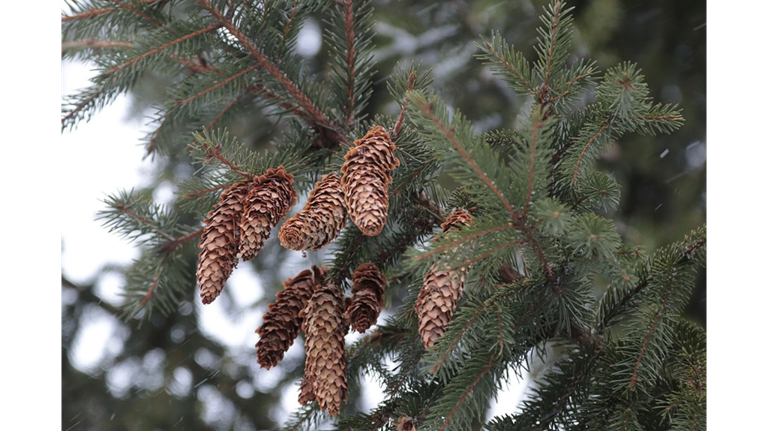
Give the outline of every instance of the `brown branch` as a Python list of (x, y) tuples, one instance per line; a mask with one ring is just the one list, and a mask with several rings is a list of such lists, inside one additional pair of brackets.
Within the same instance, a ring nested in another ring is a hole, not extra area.
[(208, 156), (214, 158), (234, 172), (242, 176), (247, 178), (252, 181), (258, 177), (234, 165), (231, 161), (226, 158), (221, 154), (219, 146), (207, 146), (204, 149)]
[(139, 307), (141, 307), (145, 305), (151, 298), (153, 294), (159, 283), (160, 278), (160, 274), (159, 271), (153, 282), (142, 299), (139, 303)]
[(433, 112), (431, 104), (425, 104), (419, 101), (418, 103), (421, 109), (432, 122), (439, 128), (465, 161), (470, 165), (475, 172), (496, 196), (507, 209), (514, 218), (516, 218), (517, 213), (500, 191), (488, 177), (483, 170), (481, 170), (474, 160), (459, 143), (451, 130), (447, 129), (445, 126)]
[(354, 21), (352, 0), (346, 0), (343, 9), (345, 24), (345, 32), (347, 39), (347, 55), (346, 59), (347, 67), (347, 84), (346, 88), (347, 98), (347, 102), (345, 108), (345, 125), (348, 129), (352, 127), (354, 123), (354, 105), (355, 67), (354, 26), (353, 28)]
[[(407, 112), (408, 101), (407, 96), (404, 100), (399, 116), (396, 122), (393, 130), (392, 137), (393, 141), (397, 139), (405, 118), (406, 110)], [(415, 81), (417, 77), (416, 71), (412, 71), (409, 75), (409, 80), (407, 89), (407, 93), (413, 90), (415, 85)]]
[(285, 75), (282, 70), (263, 53), (257, 46), (253, 44), (237, 26), (225, 16), (208, 0), (198, 0), (205, 8), (209, 9), (214, 16), (243, 46), (266, 71), (276, 80), (277, 80), (303, 110), (306, 115), (305, 120), (309, 120), (320, 128), (327, 129), (332, 133), (332, 137), (348, 147), (350, 145), (346, 137), (338, 131), (329, 118), (322, 112), (317, 107), (301, 89)]
[[(203, 227), (180, 237), (176, 238), (172, 240), (167, 244), (162, 247), (161, 250), (168, 253), (173, 251), (177, 248), (184, 243), (197, 237), (201, 235), (203, 231)], [(222, 186), (217, 188), (223, 188)]]
[(121, 212), (130, 216), (134, 218), (143, 224), (151, 228), (160, 235), (167, 240), (171, 241), (173, 238), (169, 235), (161, 230), (158, 226), (146, 219), (142, 217), (130, 209), (130, 205), (127, 204), (120, 207)]
[(91, 47), (95, 49), (106, 48), (131, 48), (134, 44), (130, 42), (106, 41), (96, 41), (92, 39), (85, 39), (78, 41), (68, 41), (62, 43), (62, 51), (69, 49), (87, 47)]
[(484, 236), (491, 233), (511, 229), (515, 227), (512, 223), (507, 223), (507, 224), (491, 228), (471, 234), (461, 238), (459, 238), (449, 243), (444, 244), (438, 247), (433, 250), (420, 255), (414, 258), (415, 261), (421, 261), (432, 256), (443, 252), (448, 249), (453, 249), (458, 245), (470, 240)]
[(544, 81), (542, 85), (542, 93), (547, 94), (549, 90), (548, 85), (549, 78), (551, 71), (552, 64), (555, 47), (555, 35), (557, 31), (558, 23), (558, 19), (560, 15), (561, 2), (558, 1), (554, 7), (553, 19), (553, 23), (552, 30), (550, 36), (552, 42), (549, 49), (547, 61), (547, 66), (545, 72)]
[(603, 124), (600, 130), (590, 139), (582, 150), (577, 162), (574, 172), (572, 183), (576, 184), (580, 165), (587, 150), (594, 141), (603, 133), (610, 123), (610, 120), (606, 120)]
[[(291, 11), (290, 16), (285, 25), (283, 33), (283, 40), (281, 41), (281, 45), (279, 51), (278, 58), (282, 55), (283, 50), (285, 46), (285, 43), (288, 37), (288, 33), (292, 25), (294, 18), (295, 20), (295, 15), (299, 5), (299, 1), (297, 0), (296, 1)], [(267, 7), (265, 3), (264, 6), (265, 12)]]
[(100, 93), (96, 93), (84, 100), (80, 103), (68, 114), (60, 121), (64, 124), (68, 120), (73, 117), (100, 95)]
[(178, 102), (173, 105), (175, 107), (183, 105), (204, 95), (216, 89), (221, 87), (234, 80), (258, 68), (260, 65), (256, 64), (237, 73), (206, 89), (181, 101)]
[(510, 64), (504, 59), (502, 55), (495, 50), (492, 45), (485, 41), (486, 48), (495, 55), (498, 60), (514, 75), (518, 76), (525, 84), (526, 88), (534, 94), (538, 93), (527, 80), (523, 79), (523, 76)]
[(103, 9), (96, 9), (81, 13), (73, 15), (67, 16), (62, 16), (62, 23), (79, 19), (90, 18), (99, 15), (111, 12), (116, 8), (105, 8)]
[(660, 318), (661, 318), (661, 310), (664, 306), (669, 298), (669, 294), (665, 296), (665, 297), (656, 313), (653, 321), (650, 327), (642, 345), (637, 359), (635, 363), (629, 385), (629, 391), (633, 392), (635, 388), (635, 384), (640, 382), (637, 378), (637, 374), (644, 355), (651, 337), (653, 334)]
[(503, 244), (472, 259), (466, 262), (462, 262), (461, 266), (449, 268), (449, 271), (455, 271), (459, 270), (463, 267), (468, 267), (506, 248), (516, 245), (527, 243), (528, 242), (527, 238), (526, 240), (521, 239)]
[(113, 67), (107, 70), (107, 73), (112, 74), (141, 60), (156, 53), (164, 50), (172, 46), (205, 33), (220, 28), (222, 25), (218, 23), (217, 24), (213, 24), (189, 34), (183, 36), (165, 44), (157, 48), (151, 50), (121, 65)]
[(443, 421), (443, 425), (441, 426), (440, 431), (445, 430), (448, 425), (460, 406), (461, 406), (467, 397), (474, 389), (480, 381), (490, 370), (494, 366), (498, 360), (498, 358), (496, 358), (488, 364), (478, 375), (477, 377), (472, 383), (464, 392), (460, 398), (457, 404)]
[(182, 58), (172, 54), (169, 54), (169, 58), (176, 60), (180, 64), (189, 68), (194, 72), (204, 73), (207, 72), (212, 72), (219, 75), (224, 74), (221, 71), (205, 63), (204, 64), (204, 60), (199, 63)]
[(526, 200), (522, 217), (523, 220), (526, 220), (530, 204), (532, 197), (534, 177), (534, 167), (536, 144), (536, 134), (537, 130), (544, 126), (537, 122), (532, 129), (532, 141), (530, 155), (530, 160), (529, 179), (528, 190)]
[(435, 373), (443, 364), (447, 358), (450, 353), (455, 347), (461, 339), (463, 335), (469, 328), (472, 323), (488, 308), (488, 304), (484, 304), (483, 308), (480, 309), (469, 319), (461, 330), (454, 339), (451, 344), (446, 350), (440, 357), (434, 366), (430, 369), (430, 373)]
[(638, 116), (634, 118), (636, 119), (649, 120), (662, 120), (671, 121), (678, 120), (682, 118), (682, 116), (670, 115), (668, 116)]
[[(156, 26), (161, 28), (165, 28), (163, 24), (157, 21), (151, 17), (129, 5), (113, 0), (116, 5), (129, 11), (145, 19), (150, 22)], [(151, 1), (145, 1), (144, 4), (152, 3), (157, 0)]]
[(217, 191), (217, 190), (221, 190), (227, 187), (226, 184), (216, 186), (212, 187), (182, 195), (181, 198), (186, 199), (193, 199), (206, 194)]

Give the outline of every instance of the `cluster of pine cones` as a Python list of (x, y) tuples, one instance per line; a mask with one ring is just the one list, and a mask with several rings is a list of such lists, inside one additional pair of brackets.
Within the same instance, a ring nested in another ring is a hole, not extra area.
[[(344, 338), (350, 328), (362, 333), (375, 324), (382, 308), (386, 281), (379, 268), (370, 263), (364, 263), (356, 269), (352, 277), (352, 298), (345, 298), (338, 283), (326, 279), (328, 268), (314, 266), (283, 282), (284, 288), (270, 305), (257, 332), (260, 338), (256, 346), (258, 363), (268, 369), (277, 364), (302, 330), (305, 335), (306, 364), (298, 400), (303, 404), (316, 400), (322, 409), (333, 415), (337, 414), (347, 394), (346, 360)], [(299, 251), (317, 251), (335, 240), (346, 225), (346, 213), (365, 236), (377, 236), (386, 224), (389, 204), (388, 186), (392, 181), (391, 171), (400, 164), (394, 154), (395, 146), (387, 132), (376, 125), (347, 152), (340, 177), (334, 172), (317, 182), (302, 210), (282, 225), (278, 236), (283, 247)], [(222, 193), (219, 201), (208, 214), (201, 238), (197, 276), (202, 302), (207, 305), (216, 299), (240, 259), (247, 261), (258, 255), (273, 229), (288, 213), (297, 200), (297, 193), (293, 187), (293, 177), (281, 165), (248, 182), (238, 182)], [(433, 267), (426, 275), (415, 307), (419, 320), (419, 333), (425, 347), (430, 348), (444, 332), (451, 319), (463, 287), (466, 269), (448, 270)], [(441, 226), (445, 232), (473, 223), (471, 215), (463, 210), (454, 210)]]

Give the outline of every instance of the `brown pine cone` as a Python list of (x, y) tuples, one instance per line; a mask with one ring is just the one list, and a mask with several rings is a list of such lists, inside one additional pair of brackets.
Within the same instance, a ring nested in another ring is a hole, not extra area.
[(427, 348), (432, 347), (435, 343), (444, 333), (452, 318), (458, 300), (463, 289), (464, 277), (463, 271), (449, 271), (437, 272), (433, 270), (425, 274), (424, 281), (418, 296), (415, 306), (419, 321), (418, 331), (422, 338), (423, 345)]
[(285, 353), (292, 344), (300, 331), (302, 320), (299, 316), (300, 312), (305, 308), (309, 299), (314, 292), (316, 286), (322, 284), (329, 268), (323, 266), (319, 268), (312, 264), (311, 270), (304, 270), (295, 277), (286, 279), (283, 283), (285, 289), (277, 293), (276, 300), (268, 306), (268, 311), (263, 317), (263, 324), (256, 330), (260, 338), (256, 345), (257, 361), (262, 368), (269, 369), (283, 359)]
[(382, 308), (384, 302), (383, 295), (385, 290), (386, 282), (385, 278), (378, 268), (374, 265), (369, 263), (364, 263), (357, 268), (352, 276), (353, 283), (352, 290), (353, 297), (352, 302), (347, 311), (353, 329), (358, 332), (362, 333), (375, 324)]
[(287, 174), (282, 165), (275, 169), (268, 169), (266, 173), (256, 178), (245, 201), (245, 210), (240, 220), (239, 226), (241, 231), (238, 256), (245, 261), (250, 260), (258, 254), (269, 237), (272, 229), (286, 216), (291, 206), (295, 205), (297, 198), (297, 193), (292, 186), (293, 175)]
[(470, 213), (466, 210), (456, 208), (452, 212), (441, 225), (442, 230), (443, 228), (443, 233), (447, 233), (449, 231), (453, 228), (460, 230), (462, 225), (468, 226), (473, 224), (473, 219)]
[[(419, 333), (425, 348), (430, 348), (445, 332), (451, 320), (463, 288), (467, 269), (451, 270), (443, 270), (434, 267), (424, 275), (424, 281), (415, 304), (415, 308), (419, 321)], [(473, 223), (472, 216), (464, 210), (455, 209), (441, 226), (445, 233), (453, 229), (460, 230), (462, 225), (468, 225)]]
[[(311, 385), (311, 390), (314, 394), (322, 410), (327, 410), (329, 414), (334, 415), (339, 414), (341, 402), (347, 400), (347, 392), (346, 357), (344, 335), (348, 329), (345, 325), (343, 296), (339, 286), (331, 282), (319, 286), (300, 315), (303, 319), (303, 329), (305, 333), (305, 347), (306, 351), (305, 376), (312, 376), (306, 382)], [(306, 398), (310, 391), (302, 388), (300, 396)]]
[(399, 419), (396, 426), (396, 430), (399, 431), (416, 431), (416, 428), (412, 421), (410, 417), (404, 415), (399, 418)]
[(392, 182), (391, 170), (401, 164), (394, 154), (395, 146), (387, 132), (381, 126), (375, 126), (361, 139), (354, 141), (355, 147), (350, 148), (345, 157), (345, 162), (341, 169), (342, 176), (341, 180), (344, 190), (344, 197), (350, 217), (365, 236), (376, 236), (381, 232), (387, 220), (387, 213), (389, 204), (388, 195), (388, 184)]
[(244, 201), (250, 187), (248, 183), (240, 182), (235, 184), (221, 194), (219, 202), (215, 206), (213, 210), (208, 213), (201, 237), (199, 259), (196, 274), (203, 304), (209, 304), (219, 295), (237, 263), (238, 232), (237, 224), (243, 212)]
[(343, 189), (338, 174), (330, 173), (316, 183), (316, 187), (311, 193), (303, 209), (282, 226), (279, 233), (281, 244), (286, 248), (299, 251), (307, 250), (316, 251), (326, 246), (338, 237), (346, 221), (346, 211), (344, 207)]

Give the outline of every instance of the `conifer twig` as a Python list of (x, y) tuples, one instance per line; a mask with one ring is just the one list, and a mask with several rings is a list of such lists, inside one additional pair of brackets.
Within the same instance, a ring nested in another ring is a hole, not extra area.
[(532, 128), (532, 139), (530, 155), (530, 165), (529, 174), (528, 189), (522, 217), (523, 220), (526, 220), (530, 204), (532, 197), (534, 178), (534, 163), (535, 159), (536, 143), (537, 136), (536, 133), (539, 129), (543, 127), (538, 121)]
[(179, 43), (219, 28), (223, 25), (216, 23), (203, 28), (189, 34), (187, 34), (140, 55), (120, 65), (110, 68), (105, 72), (112, 74), (137, 62), (147, 57), (155, 54)]
[(173, 106), (175, 107), (186, 104), (214, 90), (223, 86), (248, 73), (258, 68), (259, 65), (257, 64), (242, 70), (231, 76), (201, 91), (194, 95), (190, 96), (182, 101), (176, 102)]
[[(404, 122), (405, 116), (407, 110), (408, 102), (408, 98), (406, 97), (403, 102), (403, 104), (399, 115), (392, 132), (392, 140), (395, 141), (399, 133)], [(415, 71), (411, 71), (409, 75), (409, 79), (407, 88), (407, 92), (411, 92), (414, 88), (417, 75)]]
[(552, 18), (552, 27), (550, 35), (551, 43), (547, 54), (547, 64), (545, 70), (543, 81), (540, 92), (538, 92), (537, 97), (542, 106), (548, 105), (552, 102), (549, 98), (549, 82), (554, 56), (556, 37), (562, 4), (558, 1), (554, 6)]
[(504, 65), (511, 74), (517, 77), (522, 81), (524, 85), (532, 94), (536, 94), (537, 92), (529, 81), (516, 69), (510, 64), (506, 60), (489, 42), (485, 41), (485, 45), (488, 51), (492, 53), (499, 61), (503, 65)]
[(210, 11), (214, 16), (243, 46), (254, 58), (274, 79), (280, 83), (283, 87), (303, 110), (306, 115), (304, 119), (309, 121), (319, 128), (325, 129), (331, 132), (334, 139), (343, 144), (349, 146), (347, 138), (337, 130), (335, 126), (326, 115), (317, 108), (317, 107), (301, 89), (273, 62), (254, 44), (242, 33), (239, 28), (208, 0), (197, 0), (201, 5)]
[[(201, 235), (203, 231), (203, 227), (179, 237), (172, 240), (167, 244), (163, 246), (161, 250), (165, 252), (172, 252), (177, 248), (184, 243), (197, 237)], [(220, 186), (219, 189), (224, 188), (224, 186)]]
[(103, 48), (131, 48), (134, 44), (130, 42), (108, 41), (98, 41), (91, 39), (85, 39), (83, 40), (62, 42), (62, 51), (68, 49), (86, 47), (91, 47), (96, 49)]
[(469, 395), (475, 388), (486, 374), (495, 366), (499, 359), (497, 356), (482, 369), (475, 379), (467, 388), (462, 394), (458, 402), (447, 416), (443, 419), (443, 423), (439, 430), (440, 431), (444, 431), (449, 425), (451, 420), (461, 406)]
[(469, 155), (461, 144), (457, 140), (452, 130), (448, 129), (433, 112), (431, 103), (417, 102), (422, 111), (430, 121), (437, 126), (460, 155), (472, 168), (475, 172), (492, 192), (496, 195), (499, 200), (513, 216), (517, 213), (501, 192), (490, 179), (487, 175), (477, 164), (474, 159)]
[[(145, 19), (160, 28), (167, 28), (163, 24), (159, 22), (142, 12), (127, 4), (113, 0), (114, 3), (120, 7), (125, 9)], [(146, 0), (142, 3), (146, 4), (153, 3), (160, 0)]]
[(603, 124), (599, 131), (589, 140), (582, 150), (578, 159), (575, 167), (574, 172), (572, 179), (572, 183), (574, 184), (577, 182), (579, 169), (585, 154), (590, 146), (606, 129), (610, 125), (611, 121), (609, 118)]
[(511, 223), (506, 223), (506, 224), (483, 230), (454, 240), (448, 243), (441, 245), (430, 251), (420, 254), (414, 258), (414, 261), (418, 262), (433, 256), (436, 254), (440, 254), (449, 249), (454, 249), (459, 245), (471, 240), (482, 237), (491, 233), (497, 232), (514, 228), (515, 226)]
[(345, 127), (350, 128), (354, 123), (354, 111), (355, 97), (354, 93), (355, 79), (355, 52), (354, 39), (355, 35), (353, 26), (354, 22), (352, 0), (345, 0), (342, 7), (345, 23), (345, 32), (347, 39), (347, 54), (346, 58), (347, 74), (347, 83), (346, 87), (347, 101), (344, 108), (345, 112)]

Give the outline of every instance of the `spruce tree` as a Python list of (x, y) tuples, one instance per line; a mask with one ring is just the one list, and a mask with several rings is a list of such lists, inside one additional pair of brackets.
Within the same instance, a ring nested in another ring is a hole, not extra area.
[[(175, 316), (184, 301), (212, 302), (225, 293), (228, 276), (250, 262), (260, 269), (288, 254), (283, 244), (308, 256), (304, 271), (280, 282), (284, 290), (273, 298), (259, 335), (273, 337), (259, 348), (262, 372), (277, 366), (298, 335), (305, 339), (306, 361), (301, 386), (292, 388), (303, 406), (285, 425), (286, 429), (312, 429), (324, 423), (338, 429), (510, 430), (549, 429), (706, 429), (706, 334), (702, 328), (682, 317), (705, 259), (705, 226), (650, 254), (627, 239), (609, 216), (620, 204), (621, 183), (598, 166), (601, 153), (628, 135), (670, 134), (684, 125), (679, 107), (653, 101), (639, 64), (624, 61), (605, 70), (573, 53), (573, 8), (554, 0), (544, 7), (531, 58), (495, 32), (476, 39), (476, 59), (526, 101), (518, 117), (492, 130), (480, 131), (433, 89), (430, 73), (415, 59), (387, 71), (387, 96), (376, 90), (372, 21), (375, 14), (371, 1), (112, 1), (71, 2), (73, 13), (62, 18), (63, 57), (89, 59), (100, 68), (90, 87), (64, 101), (61, 129), (73, 128), (121, 94), (134, 91), (151, 79), (163, 83), (163, 94), (145, 143), (148, 156), (195, 166), (194, 174), (172, 178), (178, 191), (172, 205), (156, 205), (148, 192), (119, 191), (110, 196), (100, 217), (107, 228), (135, 242), (141, 255), (125, 272), (125, 302), (121, 315), (140, 331), (156, 316)], [(549, 363), (517, 413), (487, 419), (486, 410), (502, 385), (538, 361)], [(327, 69), (312, 76), (295, 50), (301, 26), (311, 17), (326, 19)], [(386, 388), (383, 402), (371, 411), (358, 411), (353, 402), (363, 376), (372, 376)], [(388, 97), (397, 107), (389, 112), (370, 112), (370, 99)], [(355, 328), (366, 334), (345, 348), (343, 338)]]

